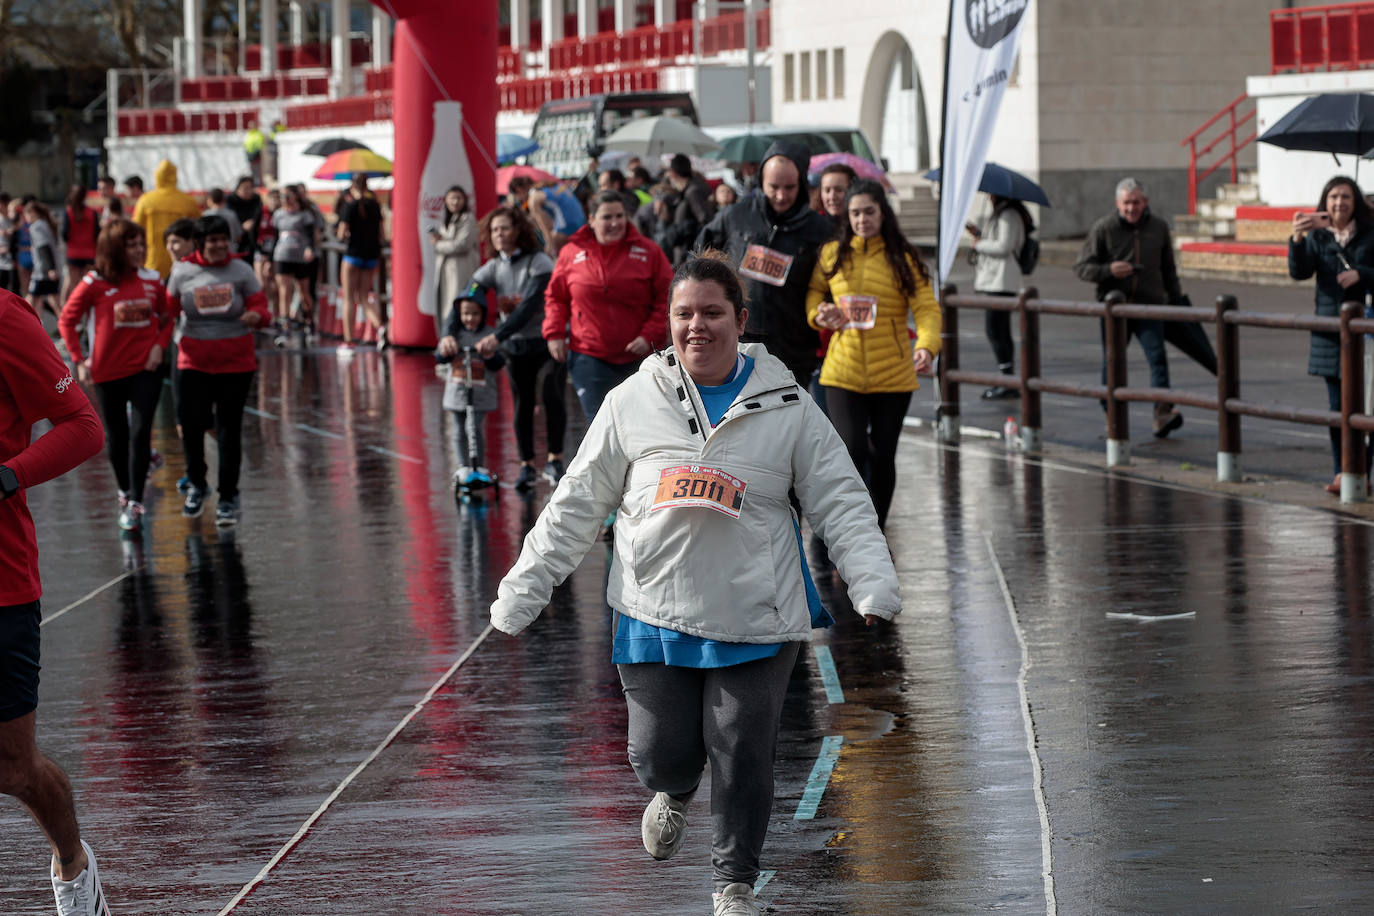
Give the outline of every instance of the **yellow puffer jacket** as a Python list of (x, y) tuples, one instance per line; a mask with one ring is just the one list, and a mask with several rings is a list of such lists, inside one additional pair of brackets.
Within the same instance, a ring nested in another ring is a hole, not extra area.
[[(828, 281), (826, 275), (836, 261), (839, 241), (832, 241), (823, 246), (811, 279), (806, 304), (809, 324), (820, 331), (816, 318), (821, 302), (840, 302), (845, 295), (863, 295), (877, 297), (876, 319), (871, 329), (844, 329), (833, 333), (821, 372), (820, 384), (865, 393), (914, 391), (919, 388), (913, 361), (914, 348), (924, 348), (937, 355), (940, 349), (941, 313), (930, 283), (922, 279), (914, 263), (910, 266), (918, 284), (914, 296), (905, 297), (886, 257), (885, 246), (881, 238), (865, 239), (857, 236), (851, 242), (852, 254), (848, 265)], [(914, 315), (917, 337), (913, 347), (908, 331), (908, 315)]]

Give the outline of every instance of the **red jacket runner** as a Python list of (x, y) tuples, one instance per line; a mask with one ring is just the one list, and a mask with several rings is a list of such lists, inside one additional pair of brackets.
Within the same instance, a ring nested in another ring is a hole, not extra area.
[(167, 307), (165, 290), (156, 273), (151, 271), (131, 273), (114, 285), (90, 270), (72, 291), (59, 318), (59, 331), (73, 359), (78, 362), (84, 359), (80, 338), (80, 328), (88, 313), (94, 313), (90, 361), (93, 382), (100, 383), (126, 378), (145, 370), (149, 353), (155, 344), (166, 350), (170, 342), (172, 327)]
[(627, 364), (641, 359), (624, 348), (640, 335), (656, 349), (667, 343), (667, 299), (673, 268), (660, 248), (627, 223), (626, 235), (619, 242), (603, 245), (596, 241), (590, 226), (584, 226), (572, 235), (560, 252), (545, 294), (545, 316), (541, 333), (546, 340), (569, 338), (569, 349), (614, 364)]
[[(0, 290), (0, 416), (0, 462), (14, 471), (23, 489), (9, 499), (0, 499), (0, 606), (27, 604), (41, 597), (36, 537), (32, 518), (26, 505), (26, 489), (62, 474), (99, 452), (103, 444), (103, 429), (97, 414), (57, 353), (40, 322), (24, 300)], [(53, 423), (53, 429), (31, 443), (31, 426), (44, 417)]]

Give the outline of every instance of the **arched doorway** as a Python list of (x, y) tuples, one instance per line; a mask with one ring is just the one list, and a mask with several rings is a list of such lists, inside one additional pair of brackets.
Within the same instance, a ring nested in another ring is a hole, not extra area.
[(919, 172), (930, 168), (931, 157), (929, 125), (920, 75), (909, 43), (896, 31), (888, 31), (876, 43), (866, 71), (861, 104), (860, 125), (878, 147), (880, 155), (887, 159), (891, 172)]

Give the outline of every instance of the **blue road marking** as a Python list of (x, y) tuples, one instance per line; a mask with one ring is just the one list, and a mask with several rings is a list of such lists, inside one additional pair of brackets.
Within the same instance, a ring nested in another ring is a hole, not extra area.
[(845, 698), (830, 648), (824, 645), (813, 645), (814, 651), (829, 704), (844, 704)]
[(838, 735), (824, 737), (818, 758), (814, 766), (794, 819), (803, 820), (814, 818), (821, 799), (837, 761), (844, 738)]
[(776, 874), (776, 870), (764, 870), (759, 873), (754, 886), (754, 892), (756, 897)]

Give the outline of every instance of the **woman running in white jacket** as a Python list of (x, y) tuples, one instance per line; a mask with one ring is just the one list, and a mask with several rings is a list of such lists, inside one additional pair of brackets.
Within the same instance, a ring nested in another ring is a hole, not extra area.
[(831, 424), (784, 366), (760, 345), (737, 342), (747, 317), (741, 284), (727, 261), (704, 255), (690, 259), (677, 273), (669, 295), (670, 348), (647, 357), (635, 375), (608, 394), (565, 477), (526, 540), (521, 555), (500, 586), (491, 617), (496, 628), (514, 635), (532, 623), (596, 540), (605, 515), (619, 509), (606, 602), (616, 611), (613, 652), (629, 707), (629, 759), (643, 785), (656, 793), (641, 819), (644, 845), (653, 858), (667, 859), (681, 844), (689, 804), (709, 760), (713, 775), (714, 914), (757, 914), (760, 906), (752, 893), (773, 802), (773, 766), (783, 698), (798, 652), (813, 626), (789, 491), (794, 489), (803, 511), (847, 585), (853, 606), (871, 624), (900, 612), (897, 577), (868, 493)]

